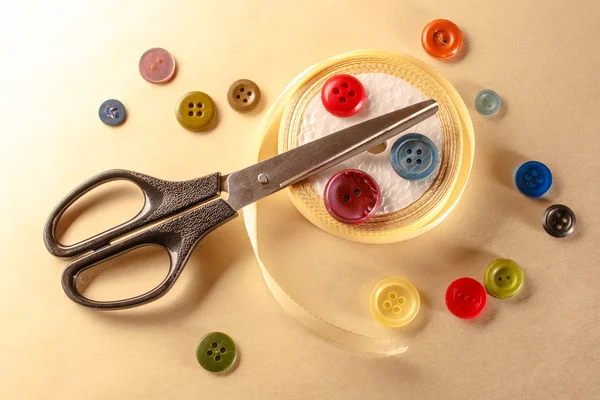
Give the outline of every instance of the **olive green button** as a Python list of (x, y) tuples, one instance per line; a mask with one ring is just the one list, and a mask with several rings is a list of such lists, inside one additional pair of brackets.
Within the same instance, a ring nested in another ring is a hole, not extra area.
[(198, 345), (196, 351), (196, 356), (199, 363), (203, 368), (211, 372), (225, 372), (235, 363), (237, 355), (236, 346), (232, 339), (226, 334), (219, 332), (211, 332), (204, 336)]
[(489, 264), (484, 273), (484, 286), (489, 294), (497, 298), (509, 298), (515, 296), (523, 289), (524, 283), (524, 273), (521, 267), (513, 260), (504, 258), (500, 258)]
[(227, 97), (230, 106), (235, 110), (241, 112), (246, 112), (250, 111), (256, 107), (260, 101), (261, 95), (260, 89), (257, 84), (250, 80), (246, 79), (242, 79), (236, 81), (230, 86)]
[(179, 101), (176, 108), (176, 117), (181, 126), (191, 131), (201, 131), (206, 129), (212, 124), (215, 119), (217, 111), (215, 103), (210, 96), (202, 92), (195, 91), (185, 94)]

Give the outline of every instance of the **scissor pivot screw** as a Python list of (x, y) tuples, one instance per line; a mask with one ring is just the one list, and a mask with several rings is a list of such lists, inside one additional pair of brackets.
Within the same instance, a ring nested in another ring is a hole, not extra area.
[(262, 173), (258, 175), (258, 180), (261, 184), (265, 184), (268, 183), (268, 179), (266, 175)]

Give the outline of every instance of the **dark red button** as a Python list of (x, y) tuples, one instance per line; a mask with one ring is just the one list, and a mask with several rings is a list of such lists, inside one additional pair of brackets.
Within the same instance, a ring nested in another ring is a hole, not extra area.
[(379, 208), (381, 195), (377, 184), (371, 176), (359, 170), (347, 169), (336, 174), (327, 182), (324, 193), (324, 200), (327, 211), (338, 221), (349, 224), (360, 224), (365, 222), (372, 218)]
[(472, 278), (464, 277), (452, 282), (447, 289), (445, 299), (447, 307), (451, 313), (460, 318), (469, 319), (477, 317), (485, 308), (487, 299), (485, 290), (482, 284)]
[(332, 114), (339, 117), (349, 117), (357, 113), (363, 107), (365, 100), (365, 93), (364, 88), (360, 81), (351, 75), (339, 74), (328, 79), (322, 89), (321, 96), (324, 107)]

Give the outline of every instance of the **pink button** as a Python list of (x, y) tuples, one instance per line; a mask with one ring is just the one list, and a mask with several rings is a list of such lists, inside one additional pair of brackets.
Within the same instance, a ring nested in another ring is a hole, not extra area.
[(351, 75), (339, 74), (328, 79), (322, 89), (321, 96), (323, 104), (327, 111), (336, 116), (341, 117), (349, 117), (357, 113), (363, 107), (365, 100), (365, 91), (363, 86), (360, 81)]
[(140, 73), (145, 80), (151, 83), (158, 84), (168, 83), (174, 76), (176, 67), (175, 64), (175, 60), (171, 54), (166, 50), (161, 48), (153, 48), (146, 51), (141, 57), (139, 63), (139, 69)]
[(336, 174), (327, 182), (324, 193), (324, 201), (327, 211), (338, 221), (349, 224), (360, 224), (365, 222), (372, 218), (379, 208), (381, 195), (377, 184), (371, 176), (359, 170), (347, 169)]

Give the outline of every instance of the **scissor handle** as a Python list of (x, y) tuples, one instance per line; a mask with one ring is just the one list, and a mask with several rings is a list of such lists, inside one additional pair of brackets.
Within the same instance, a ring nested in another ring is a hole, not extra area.
[[(142, 174), (126, 170), (117, 169), (103, 172), (91, 178), (76, 188), (59, 203), (51, 213), (45, 225), (43, 234), (45, 245), (51, 254), (61, 257), (70, 257), (106, 246), (114, 239), (120, 236), (133, 231), (145, 225), (177, 213), (190, 207), (218, 196), (220, 192), (220, 174), (216, 173), (192, 180), (176, 182), (162, 180)], [(131, 181), (139, 187), (144, 195), (144, 205), (141, 211), (129, 221), (72, 245), (65, 245), (59, 242), (56, 236), (56, 228), (59, 220), (63, 214), (75, 201), (94, 188), (115, 180), (124, 180)]]
[[(70, 263), (65, 270), (62, 277), (62, 285), (65, 292), (70, 299), (84, 306), (101, 309), (120, 309), (129, 308), (147, 303), (162, 297), (173, 285), (179, 276), (197, 243), (207, 234), (214, 229), (237, 215), (236, 211), (231, 208), (227, 202), (222, 199), (218, 199), (205, 205), (187, 212), (122, 241), (104, 247)], [(142, 295), (122, 300), (108, 301), (96, 301), (87, 298), (80, 293), (76, 284), (78, 274), (102, 262), (137, 248), (152, 245), (159, 246), (167, 250), (170, 260), (170, 267), (166, 278), (155, 288)]]

